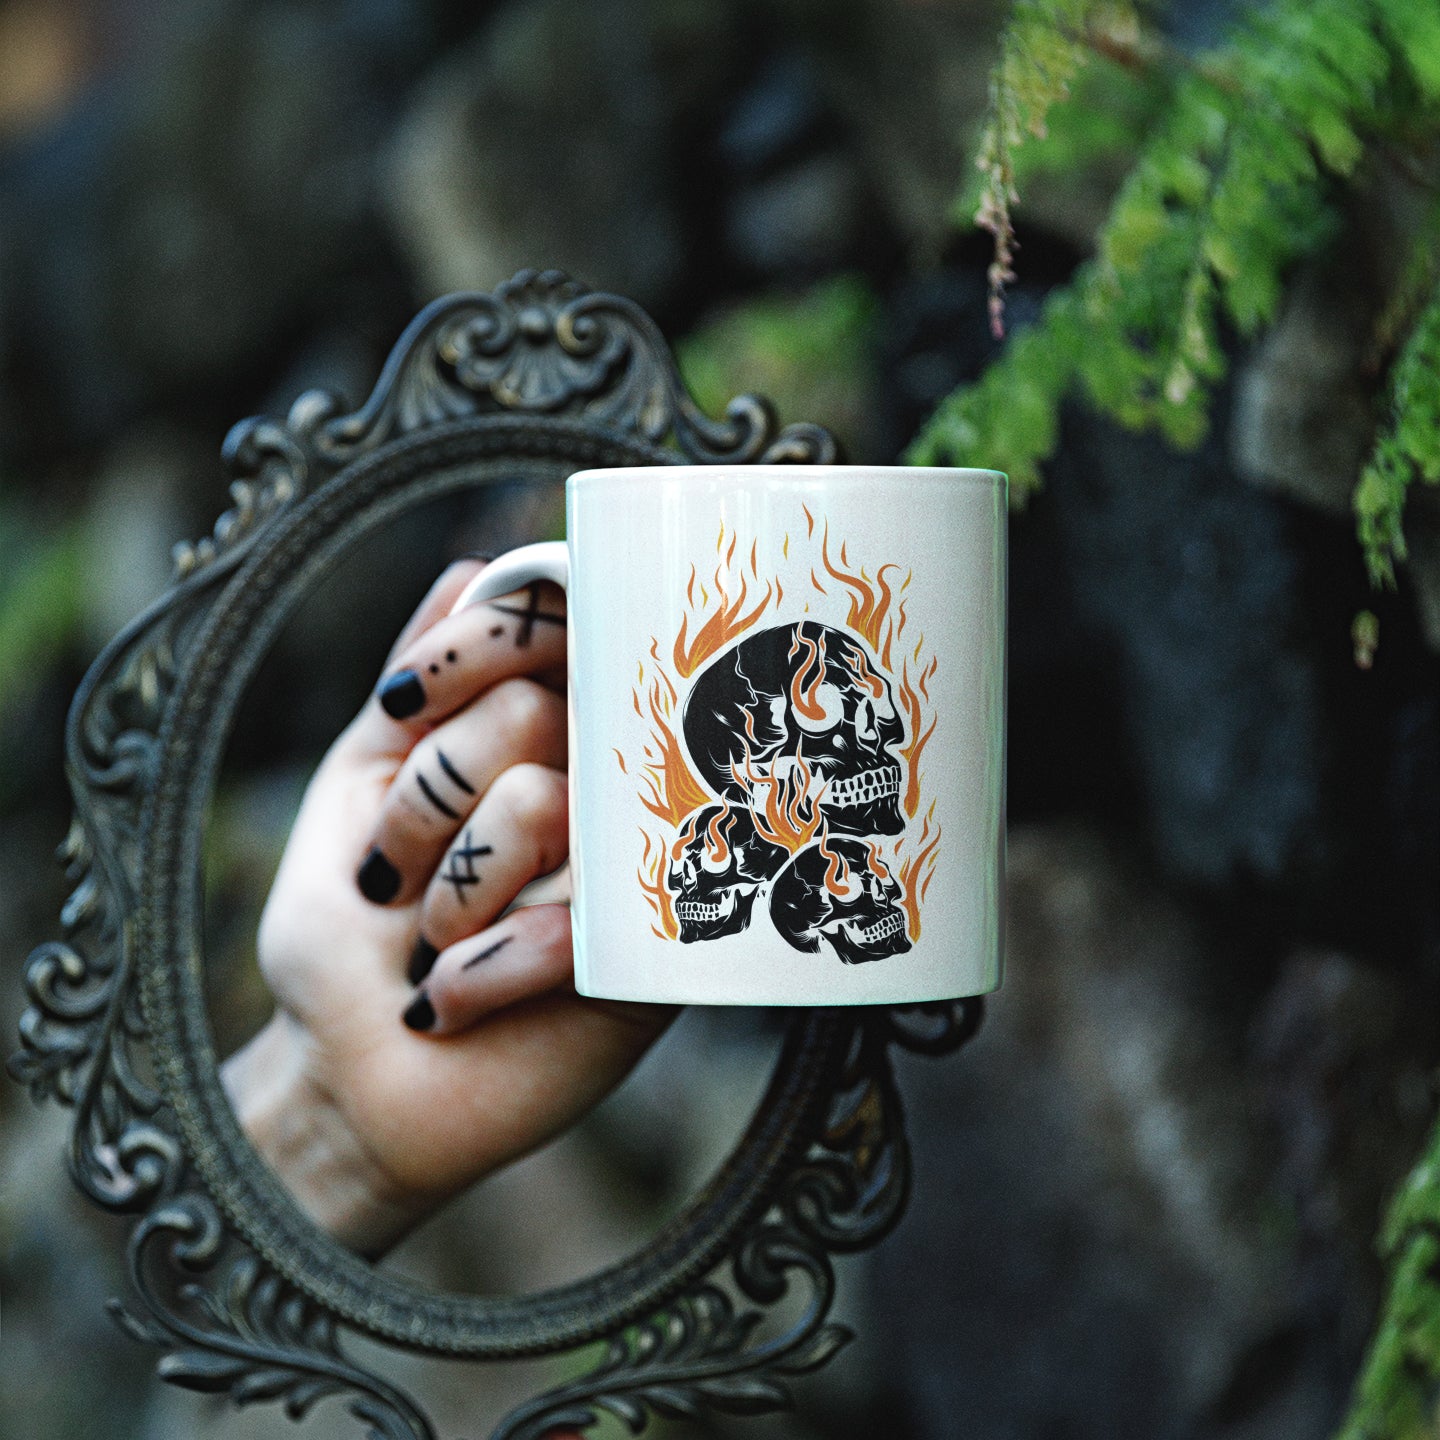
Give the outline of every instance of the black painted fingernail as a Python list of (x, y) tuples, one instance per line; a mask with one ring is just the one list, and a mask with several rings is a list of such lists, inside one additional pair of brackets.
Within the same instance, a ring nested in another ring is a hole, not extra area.
[(425, 694), (422, 683), (414, 670), (406, 669), (396, 673), (383, 682), (378, 693), (381, 706), (393, 719), (404, 719), (417, 713), (425, 704)]
[(402, 1018), (405, 1025), (415, 1031), (427, 1031), (433, 1027), (436, 1017), (433, 1006), (426, 992), (421, 991), (404, 1012)]
[(387, 904), (395, 898), (401, 888), (402, 880), (400, 873), (384, 854), (376, 847), (372, 847), (358, 871), (356, 878), (358, 887), (363, 896), (373, 903), (381, 905)]
[(418, 938), (411, 955), (407, 973), (411, 985), (419, 985), (429, 974), (440, 952), (423, 935)]

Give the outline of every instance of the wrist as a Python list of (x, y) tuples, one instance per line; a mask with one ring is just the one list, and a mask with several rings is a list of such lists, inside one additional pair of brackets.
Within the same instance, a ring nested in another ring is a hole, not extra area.
[(316, 1078), (310, 1062), (314, 1041), (295, 1019), (281, 1009), (248, 1043), (222, 1063), (220, 1076), (242, 1131), (303, 1212), (338, 1242), (374, 1259), (393, 1246), (421, 1217), (416, 1205), (399, 1194), (355, 1135), (333, 1095)]

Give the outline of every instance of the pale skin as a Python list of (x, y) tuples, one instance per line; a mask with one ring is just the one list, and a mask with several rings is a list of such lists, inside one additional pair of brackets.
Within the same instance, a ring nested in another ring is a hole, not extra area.
[(566, 747), (563, 594), (553, 586), (449, 614), (456, 598), (484, 562), (463, 560), (442, 574), (391, 650), (378, 691), (333, 745), (310, 783), (261, 920), (258, 962), (277, 1003), (273, 1018), (221, 1070), (242, 1129), (307, 1214), (344, 1244), (377, 1257), (454, 1194), (565, 1129), (619, 1083), (673, 1016), (671, 1008), (584, 1000), (574, 992), (567, 874)]

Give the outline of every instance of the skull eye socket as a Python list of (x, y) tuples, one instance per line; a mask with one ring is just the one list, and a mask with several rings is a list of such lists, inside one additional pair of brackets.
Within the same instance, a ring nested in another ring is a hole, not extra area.
[(855, 722), (858, 735), (860, 739), (870, 739), (875, 734), (874, 715), (872, 704), (868, 698), (862, 698), (856, 710)]

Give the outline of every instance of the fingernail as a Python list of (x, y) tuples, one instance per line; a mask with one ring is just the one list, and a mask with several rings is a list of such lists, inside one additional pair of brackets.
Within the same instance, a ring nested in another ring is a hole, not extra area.
[(440, 952), (423, 935), (418, 938), (411, 955), (407, 973), (411, 985), (419, 985), (429, 974)]
[(400, 873), (382, 852), (376, 847), (372, 847), (358, 871), (356, 878), (359, 890), (366, 899), (378, 905), (388, 904), (399, 892), (402, 881)]
[(393, 719), (403, 719), (413, 715), (421, 709), (425, 702), (425, 694), (422, 683), (414, 670), (406, 669), (396, 673), (384, 681), (377, 692), (381, 706)]
[(484, 563), (490, 563), (495, 557), (490, 554), (476, 551), (474, 552), (468, 552), (460, 556), (458, 559), (478, 561)]
[(433, 1006), (427, 993), (422, 990), (402, 1014), (403, 1023), (409, 1028), (416, 1031), (428, 1031), (434, 1025), (436, 1017)]

